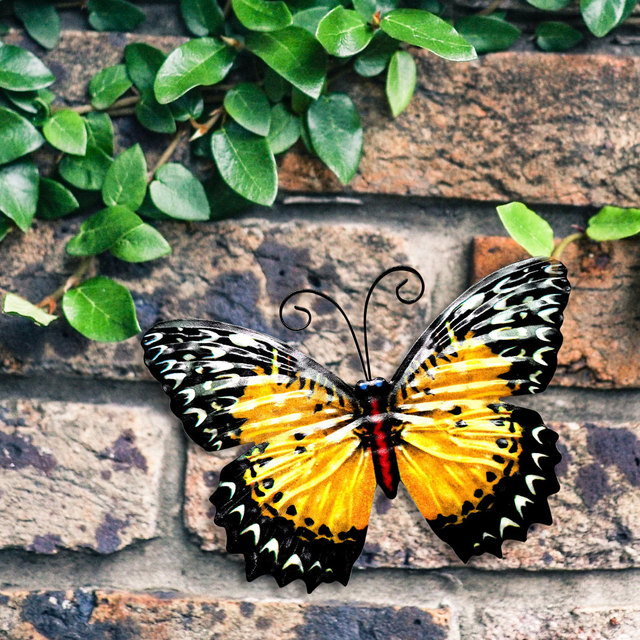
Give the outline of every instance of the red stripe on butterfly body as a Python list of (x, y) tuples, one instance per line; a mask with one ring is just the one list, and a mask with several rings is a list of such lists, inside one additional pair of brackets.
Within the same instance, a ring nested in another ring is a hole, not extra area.
[(399, 471), (390, 429), (385, 414), (381, 410), (379, 399), (373, 396), (369, 401), (370, 411), (368, 418), (372, 427), (371, 437), (369, 441), (372, 452), (373, 463), (377, 482), (387, 497), (392, 498), (396, 497), (399, 480)]

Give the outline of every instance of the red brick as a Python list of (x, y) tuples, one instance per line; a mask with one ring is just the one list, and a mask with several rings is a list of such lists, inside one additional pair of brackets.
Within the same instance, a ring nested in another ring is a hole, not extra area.
[[(602, 388), (640, 386), (640, 340), (640, 316), (637, 310), (638, 271), (640, 267), (639, 245), (637, 238), (624, 241), (601, 243), (586, 242), (579, 244), (570, 244), (562, 256), (562, 261), (567, 265), (572, 289), (563, 327), (564, 343), (559, 355), (559, 367), (552, 384), (566, 386), (584, 386)], [(528, 256), (525, 251), (510, 238), (481, 236), (474, 241), (472, 277), (476, 280), (498, 268)]]
[[(563, 423), (554, 422), (554, 415), (545, 408), (544, 396), (533, 405), (560, 435), (559, 446), (564, 458), (557, 468), (561, 489), (549, 501), (554, 520), (552, 526), (534, 525), (525, 543), (507, 541), (503, 546), (504, 560), (487, 555), (470, 560), (470, 566), (485, 569), (523, 568), (532, 570), (561, 569), (575, 570), (640, 567), (640, 468), (636, 465), (640, 454), (640, 422), (615, 425)], [(397, 500), (389, 501), (381, 494), (376, 496), (365, 548), (357, 567), (433, 568), (463, 566), (449, 547), (434, 535), (402, 486)], [(225, 531), (213, 523), (213, 510), (208, 500), (217, 485), (219, 470), (238, 454), (236, 450), (226, 450), (218, 454), (206, 454), (194, 445), (189, 450), (186, 483), (185, 519), (187, 528), (199, 537), (203, 549), (220, 551), (225, 549)]]
[[(323, 225), (301, 222), (275, 224), (264, 221), (247, 220), (189, 227), (168, 223), (159, 226), (174, 250), (171, 256), (150, 263), (131, 265), (106, 256), (99, 257), (99, 272), (126, 284), (132, 291), (143, 330), (161, 319), (181, 317), (212, 318), (260, 330), (300, 345), (307, 353), (353, 383), (363, 375), (345, 323), (331, 306), (311, 297), (295, 301), (310, 304), (316, 318), (307, 330), (298, 334), (284, 329), (277, 315), (281, 300), (296, 288), (320, 288), (337, 299), (359, 329), (365, 293), (375, 278), (387, 267), (409, 262), (402, 235), (365, 226)], [(151, 379), (142, 363), (142, 352), (137, 338), (115, 344), (90, 342), (71, 330), (63, 320), (42, 329), (23, 319), (0, 315), (0, 370), (12, 373), (49, 373), (95, 377)], [(0, 274), (0, 287), (37, 301), (63, 283), (78, 262), (64, 255), (64, 243), (71, 233), (59, 234), (60, 223), (38, 222), (33, 231), (20, 238), (16, 232), (2, 242), (3, 268)], [(373, 299), (369, 320), (373, 370), (388, 376), (408, 347), (408, 336), (418, 335), (425, 326), (422, 313), (424, 302), (411, 307), (390, 299), (398, 279), (389, 278)]]
[(640, 626), (640, 606), (618, 608), (613, 606), (589, 607), (577, 607), (569, 611), (561, 611), (557, 607), (545, 609), (510, 610), (506, 616), (504, 609), (493, 608), (484, 611), (481, 618), (482, 640), (636, 640)]
[[(6, 591), (0, 594), (0, 637), (4, 640), (38, 640), (55, 637), (94, 640), (118, 639), (123, 640), (210, 640), (217, 638), (228, 640), (245, 640), (250, 637), (265, 640), (317, 640), (379, 637), (380, 633), (390, 640), (410, 637), (416, 640), (446, 640), (459, 637), (452, 627), (449, 608), (432, 609), (408, 606), (386, 606), (359, 604), (321, 604), (286, 602), (259, 602), (153, 592), (139, 593), (83, 589), (74, 591)], [(411, 636), (407, 635), (407, 629), (413, 629)]]
[(29, 400), (2, 400), (0, 406), (0, 512), (7, 516), (0, 519), (0, 547), (18, 547), (41, 553), (55, 553), (61, 549), (90, 549), (103, 553), (110, 553), (125, 547), (136, 540), (150, 539), (156, 535), (160, 493), (160, 478), (165, 436), (173, 421), (165, 414), (160, 415), (147, 407), (124, 407), (111, 404), (96, 405), (83, 403)]

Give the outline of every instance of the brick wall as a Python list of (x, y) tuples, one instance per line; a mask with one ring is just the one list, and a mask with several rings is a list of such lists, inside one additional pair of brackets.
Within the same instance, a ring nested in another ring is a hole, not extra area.
[[(640, 637), (640, 354), (638, 301), (639, 243), (573, 245), (565, 255), (574, 289), (566, 315), (565, 342), (555, 383), (543, 396), (527, 399), (561, 434), (560, 493), (550, 499), (555, 524), (534, 527), (526, 543), (506, 542), (504, 560), (481, 557), (464, 566), (429, 530), (404, 492), (391, 504), (380, 495), (375, 501), (367, 544), (348, 587), (324, 584), (309, 597), (298, 582), (280, 590), (269, 576), (246, 584), (241, 563), (224, 552), (224, 532), (213, 525), (207, 499), (229, 454), (206, 455), (187, 444), (162, 392), (144, 371), (137, 339), (114, 345), (92, 344), (61, 325), (42, 330), (15, 318), (0, 321), (0, 639), (30, 639), (304, 639), (634, 639)], [(131, 288), (145, 329), (161, 316), (218, 317), (298, 341), (305, 350), (350, 381), (358, 377), (357, 362), (340, 321), (327, 313), (306, 336), (291, 336), (277, 323), (277, 304), (292, 288), (314, 286), (332, 293), (357, 318), (366, 286), (381, 269), (404, 261), (420, 269), (427, 283), (427, 296), (417, 308), (398, 307), (384, 291), (373, 308), (371, 334), (374, 370), (388, 376), (425, 323), (473, 279), (522, 256), (517, 246), (502, 237), (493, 204), (517, 197), (535, 205), (562, 236), (586, 220), (598, 203), (639, 204), (637, 89), (640, 73), (636, 49), (599, 45), (599, 55), (556, 55), (525, 52), (490, 55), (470, 64), (454, 65), (421, 55), (418, 95), (404, 116), (391, 122), (376, 82), (353, 87), (366, 125), (366, 152), (360, 172), (346, 190), (298, 149), (282, 162), (281, 181), (286, 188), (273, 210), (255, 209), (236, 219), (204, 225), (161, 224), (174, 250), (170, 257), (148, 264), (124, 265), (104, 256), (98, 260), (101, 273), (118, 277)], [(60, 250), (80, 221), (40, 223), (25, 238), (13, 233), (1, 244), (0, 286), (37, 298), (60, 284), (74, 263)], [(181, 36), (78, 34), (67, 30), (59, 47), (46, 58), (60, 78), (56, 91), (82, 103), (87, 80), (101, 65), (115, 62), (125, 41), (144, 39), (169, 50)], [(181, 33), (174, 14), (165, 6), (148, 29), (156, 33)], [(145, 134), (132, 122), (120, 122), (120, 147)], [(360, 200), (349, 203), (333, 197), (338, 190)], [(162, 144), (144, 141), (150, 154)]]

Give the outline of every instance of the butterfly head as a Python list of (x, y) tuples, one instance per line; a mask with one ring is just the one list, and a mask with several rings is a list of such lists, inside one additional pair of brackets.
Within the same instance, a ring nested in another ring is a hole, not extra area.
[(373, 398), (387, 398), (391, 389), (390, 383), (386, 380), (380, 377), (369, 380), (360, 380), (355, 386), (355, 395), (361, 400), (369, 400)]

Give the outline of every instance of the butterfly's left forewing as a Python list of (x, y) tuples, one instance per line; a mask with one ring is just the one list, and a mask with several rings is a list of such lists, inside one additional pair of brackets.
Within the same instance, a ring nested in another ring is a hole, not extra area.
[(524, 540), (531, 522), (551, 523), (547, 497), (559, 489), (553, 468), (561, 458), (555, 446), (557, 435), (546, 427), (536, 412), (500, 402), (503, 397), (544, 390), (554, 373), (561, 336), (562, 312), (568, 300), (569, 287), (564, 266), (557, 261), (530, 259), (499, 270), (470, 289), (443, 312), (416, 343), (393, 380), (392, 401), (395, 406), (394, 415), (400, 426), (396, 453), (401, 480), (436, 533), (464, 560), (487, 551), (501, 557), (501, 543), (507, 538)]
[(353, 430), (359, 426), (352, 392), (344, 382), (304, 354), (265, 334), (218, 322), (183, 320), (158, 324), (144, 335), (145, 362), (171, 399), (171, 409), (181, 420), (189, 436), (208, 451), (249, 443), (258, 445), (223, 469), (219, 487), (211, 498), (216, 508), (215, 522), (227, 529), (228, 551), (244, 553), (248, 578), (271, 572), (281, 585), (300, 577), (310, 591), (321, 582), (341, 581), (346, 584), (353, 564), (363, 548), (375, 487), (375, 478), (370, 453)]

